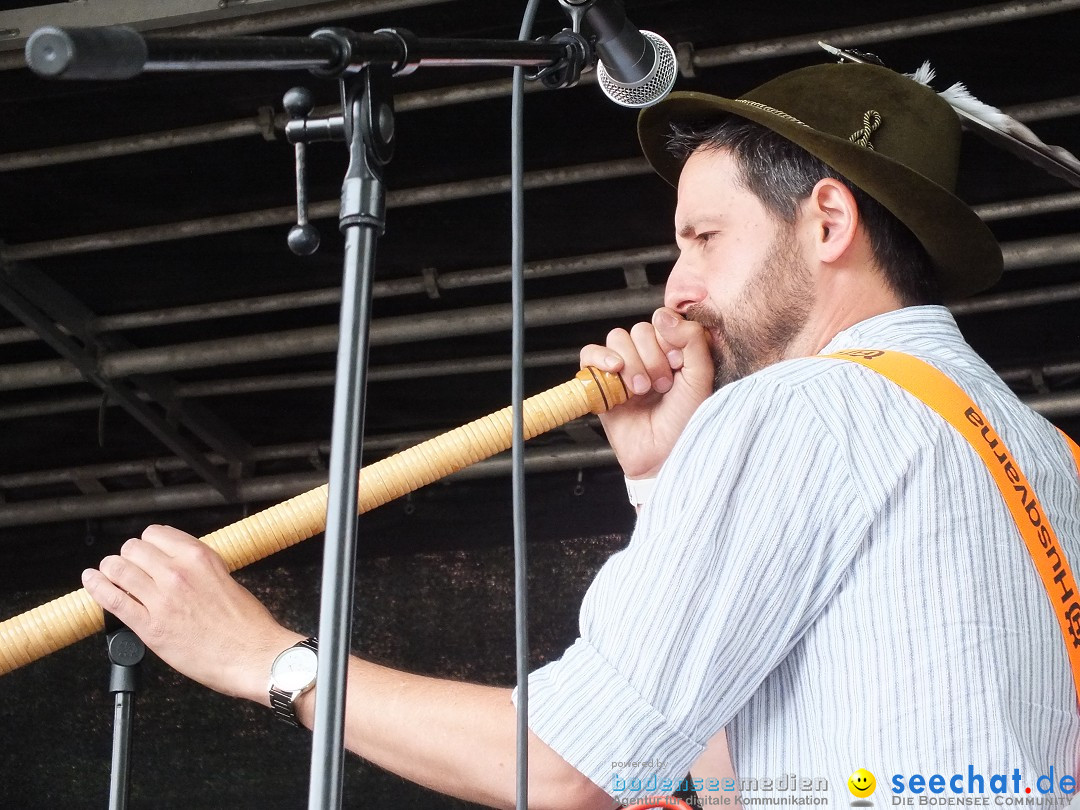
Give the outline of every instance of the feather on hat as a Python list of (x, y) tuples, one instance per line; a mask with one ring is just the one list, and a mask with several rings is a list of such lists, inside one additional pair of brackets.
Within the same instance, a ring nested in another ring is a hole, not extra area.
[[(937, 94), (952, 107), (959, 117), (964, 128), (977, 134), (994, 144), (1042, 168), (1050, 174), (1080, 188), (1080, 159), (1062, 147), (1046, 144), (1028, 127), (999, 109), (976, 98), (961, 81)], [(915, 72), (903, 75), (929, 88), (937, 73), (927, 60)], [(845, 60), (858, 63), (869, 63), (862, 53), (840, 49), (819, 41), (819, 45), (828, 52)]]

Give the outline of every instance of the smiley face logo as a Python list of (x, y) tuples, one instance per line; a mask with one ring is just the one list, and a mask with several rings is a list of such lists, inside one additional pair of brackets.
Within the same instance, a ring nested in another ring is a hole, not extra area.
[(848, 784), (849, 789), (852, 794), (857, 797), (864, 798), (870, 796), (876, 790), (876, 781), (874, 775), (869, 771), (861, 767), (849, 777)]

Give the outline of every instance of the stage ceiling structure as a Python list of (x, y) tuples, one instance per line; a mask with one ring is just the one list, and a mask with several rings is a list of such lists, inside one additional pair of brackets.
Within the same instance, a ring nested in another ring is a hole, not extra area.
[[(0, 15), (0, 392), (0, 561), (5, 589), (64, 583), (148, 522), (168, 520), (200, 534), (323, 481), (327, 462), (342, 248), (335, 221), (346, 148), (330, 142), (309, 147), (310, 195), (323, 246), (313, 257), (294, 257), (284, 239), (295, 214), (293, 148), (284, 140), (282, 96), (291, 86), (307, 86), (324, 113), (338, 103), (337, 83), (304, 73), (149, 74), (118, 82), (47, 81), (28, 72), (22, 57), (24, 40), (38, 26), (130, 24), (149, 33), (305, 35), (328, 24), (366, 32), (393, 25), (427, 37), (516, 38), (524, 5), (503, 0), (175, 0), (149, 3), (84, 1), (43, 5), (8, 3)], [(395, 80), (398, 143), (388, 174), (388, 226), (378, 249), (365, 457), (371, 460), (505, 406), (509, 401), (509, 70), (423, 70)], [(681, 88), (735, 95), (784, 71), (829, 60), (816, 41), (874, 52), (890, 67), (909, 73), (928, 59), (936, 69), (938, 90), (962, 80), (976, 96), (1020, 118), (1046, 141), (1080, 154), (1080, 0), (983, 3), (931, 0), (729, 3), (698, 0), (626, 0), (628, 17), (677, 46)], [(660, 302), (667, 269), (675, 256), (671, 232), (674, 192), (650, 173), (636, 145), (633, 112), (611, 104), (588, 75), (577, 88), (550, 92), (530, 85), (526, 106), (527, 389), (536, 393), (573, 376), (580, 346), (645, 316)], [(1076, 438), (1080, 433), (1080, 190), (967, 134), (959, 192), (989, 224), (1004, 248), (1006, 275), (993, 291), (954, 306), (962, 331), (1014, 389)], [(530, 511), (535, 539), (626, 528), (631, 524), (618, 473), (595, 419), (582, 419), (530, 444)], [(508, 543), (509, 465), (498, 459), (390, 506), (360, 534), (361, 553), (390, 553), (456, 543)], [(552, 35), (567, 24), (556, 0), (542, 4), (534, 34)]]

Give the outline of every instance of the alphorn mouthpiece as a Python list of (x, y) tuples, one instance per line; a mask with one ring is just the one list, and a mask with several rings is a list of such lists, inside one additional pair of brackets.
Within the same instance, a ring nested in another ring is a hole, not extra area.
[(612, 408), (627, 401), (629, 394), (622, 380), (618, 375), (603, 371), (593, 367), (584, 367), (574, 377), (583, 384), (591, 413), (598, 415), (606, 412)]

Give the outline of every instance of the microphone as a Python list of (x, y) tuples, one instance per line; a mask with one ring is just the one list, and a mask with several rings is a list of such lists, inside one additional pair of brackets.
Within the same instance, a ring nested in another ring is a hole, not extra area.
[(659, 102), (672, 90), (677, 73), (677, 60), (672, 46), (657, 34), (637, 29), (626, 17), (623, 7), (618, 0), (595, 0), (585, 13), (583, 23), (588, 32), (596, 37), (595, 48), (598, 56), (597, 75), (601, 89), (608, 98), (620, 105), (633, 108), (647, 107)]

